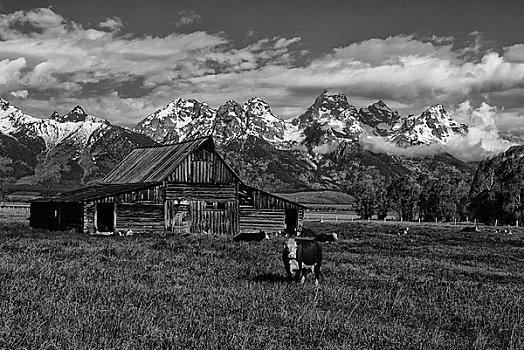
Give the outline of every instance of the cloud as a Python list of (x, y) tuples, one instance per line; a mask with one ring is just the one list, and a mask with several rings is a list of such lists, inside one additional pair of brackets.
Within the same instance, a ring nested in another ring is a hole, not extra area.
[(180, 19), (174, 24), (177, 26), (183, 26), (188, 25), (194, 23), (198, 21), (202, 18), (200, 15), (194, 12), (190, 11), (191, 12), (185, 11), (181, 11), (180, 13), (179, 11)]
[(16, 82), (20, 77), (22, 69), (24, 69), (26, 65), (26, 60), (23, 58), (18, 58), (14, 60), (5, 59), (0, 61), (0, 86), (4, 85), (8, 85), (12, 82)]
[(108, 18), (104, 21), (100, 23), (99, 22), (99, 27), (103, 28), (108, 29), (113, 32), (117, 32), (123, 28), (123, 22), (121, 18), (117, 17), (111, 17), (113, 18)]
[(26, 90), (17, 90), (19, 91), (14, 91), (10, 92), (10, 95), (16, 98), (21, 99), (26, 99), (28, 96), (28, 91)]
[[(309, 54), (300, 37), (280, 37), (260, 38), (251, 32), (247, 35), (248, 44), (241, 45), (230, 40), (225, 33), (210, 33), (203, 31), (184, 33), (175, 32), (162, 36), (138, 36), (125, 32), (122, 19), (116, 17), (108, 18), (94, 27), (84, 27), (47, 8), (0, 14), (0, 94), (27, 90), (30, 97), (23, 101), (23, 106), (32, 106), (45, 115), (44, 106), (51, 112), (59, 105), (71, 103), (98, 103), (108, 109), (105, 114), (101, 107), (96, 107), (100, 115), (118, 124), (130, 125), (137, 119), (179, 97), (196, 98), (217, 106), (229, 99), (244, 101), (254, 96), (260, 96), (270, 103), (275, 114), (286, 118), (298, 115), (327, 87), (347, 94), (350, 103), (368, 103), (381, 99), (398, 109), (401, 114), (420, 113), (426, 106), (438, 103), (454, 107), (467, 100), (478, 109), (483, 101), (499, 108), (491, 115), (502, 132), (509, 131), (509, 108), (515, 117), (524, 112), (524, 43), (517, 43), (498, 52), (485, 48), (480, 33), (473, 33), (462, 42), (453, 37), (437, 37), (421, 38), (412, 34), (369, 39), (336, 48), (324, 54)], [(197, 13), (181, 11), (179, 24), (186, 25), (202, 19)], [(103, 85), (105, 95), (96, 100), (90, 88)]]

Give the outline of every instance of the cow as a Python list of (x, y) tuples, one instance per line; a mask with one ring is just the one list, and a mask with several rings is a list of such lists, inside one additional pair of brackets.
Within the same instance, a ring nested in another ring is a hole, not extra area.
[(409, 227), (405, 227), (403, 231), (401, 231), (397, 232), (398, 237), (399, 236), (404, 235), (408, 235)]
[(306, 275), (311, 271), (315, 274), (315, 285), (318, 285), (320, 277), (320, 270), (322, 262), (322, 254), (321, 245), (316, 241), (312, 239), (301, 239), (289, 238), (284, 244), (284, 249), (282, 255), (284, 266), (289, 280), (295, 279), (295, 281), (305, 282)]
[(461, 232), (480, 232), (479, 227), (475, 225), (476, 226), (471, 226), (465, 227), (461, 229)]
[(233, 241), (237, 242), (242, 241), (248, 242), (255, 241), (261, 241), (265, 239), (269, 239), (268, 235), (265, 231), (261, 230), (258, 232), (245, 232), (241, 233), (233, 238)]
[(320, 234), (315, 237), (315, 241), (320, 242), (333, 242), (339, 239), (337, 234), (333, 232), (334, 233), (326, 234)]

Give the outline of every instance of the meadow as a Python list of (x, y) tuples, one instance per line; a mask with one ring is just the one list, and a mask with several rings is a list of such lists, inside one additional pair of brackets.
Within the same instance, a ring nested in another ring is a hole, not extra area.
[(306, 223), (316, 233), (338, 232), (340, 241), (323, 245), (324, 257), (321, 283), (317, 289), (311, 277), (302, 285), (286, 281), (281, 256), (284, 237), (273, 237), (268, 241), (253, 243), (233, 243), (229, 237), (199, 235), (162, 237), (158, 236), (104, 237), (30, 229), (24, 225), (13, 223), (0, 224), (0, 349), (524, 349), (524, 229), (513, 229), (514, 235), (460, 232), (459, 227), (450, 225), (412, 224), (409, 236), (396, 236), (401, 224), (372, 222), (324, 223)]

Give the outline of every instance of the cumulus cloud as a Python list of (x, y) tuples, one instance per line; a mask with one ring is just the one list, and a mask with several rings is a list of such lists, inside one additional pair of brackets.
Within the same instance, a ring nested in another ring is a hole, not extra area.
[(28, 96), (28, 91), (26, 90), (17, 90), (19, 91), (14, 91), (10, 92), (10, 95), (16, 98), (22, 99), (26, 99)]
[(14, 81), (18, 80), (20, 77), (21, 71), (26, 65), (26, 60), (23, 58), (18, 58), (14, 60), (5, 59), (0, 61), (0, 85), (7, 85)]
[[(291, 117), (300, 114), (326, 86), (347, 94), (350, 103), (366, 103), (380, 99), (399, 109), (400, 114), (419, 113), (425, 106), (440, 103), (449, 108), (469, 99), (477, 107), (484, 101), (499, 108), (495, 113), (485, 115), (496, 120), (502, 117), (502, 106), (508, 106), (516, 116), (524, 110), (524, 44), (515, 44), (496, 53), (483, 48), (480, 33), (473, 33), (458, 50), (453, 37), (418, 38), (414, 35), (398, 35), (385, 38), (373, 38), (334, 49), (329, 53), (312, 57), (302, 46), (300, 37), (273, 37), (260, 39), (249, 33), (250, 44), (238, 46), (223, 33), (213, 34), (201, 31), (183, 34), (175, 32), (161, 37), (120, 35), (124, 29), (122, 19), (116, 17), (108, 18), (93, 28), (85, 28), (48, 8), (0, 14), (0, 94), (27, 90), (30, 97), (23, 102), (42, 108), (46, 102), (50, 111), (55, 109), (48, 96), (58, 96), (52, 101), (60, 105), (71, 102), (98, 103), (108, 108), (106, 117), (115, 122), (129, 125), (139, 114), (144, 118), (154, 105), (158, 108), (178, 97), (197, 98), (216, 106), (231, 98), (244, 101), (253, 96), (259, 96), (271, 103), (274, 113), (282, 117)], [(117, 95), (103, 96), (99, 102), (85, 95), (86, 87), (97, 84), (114, 85)], [(118, 93), (116, 87), (139, 82), (131, 101), (124, 93)], [(191, 12), (180, 12), (180, 24), (189, 24), (199, 20), (199, 15)], [(40, 104), (36, 103), (37, 96), (47, 96)]]
[(183, 26), (191, 24), (200, 20), (202, 17), (198, 14), (194, 12), (190, 11), (191, 12), (185, 11), (181, 11), (180, 13), (179, 11), (180, 19), (174, 24), (177, 26)]
[(113, 18), (108, 18), (104, 21), (100, 23), (99, 22), (99, 27), (103, 28), (108, 29), (111, 31), (118, 31), (123, 28), (123, 22), (121, 18), (117, 17), (111, 17)]

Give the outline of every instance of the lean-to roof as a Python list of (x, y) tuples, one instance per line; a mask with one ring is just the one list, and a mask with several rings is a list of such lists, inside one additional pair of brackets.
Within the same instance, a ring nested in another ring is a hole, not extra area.
[(31, 201), (32, 202), (83, 202), (102, 198), (109, 197), (153, 187), (156, 184), (124, 184), (120, 185), (94, 185), (75, 190), (62, 193), (53, 196), (42, 198), (38, 198)]

